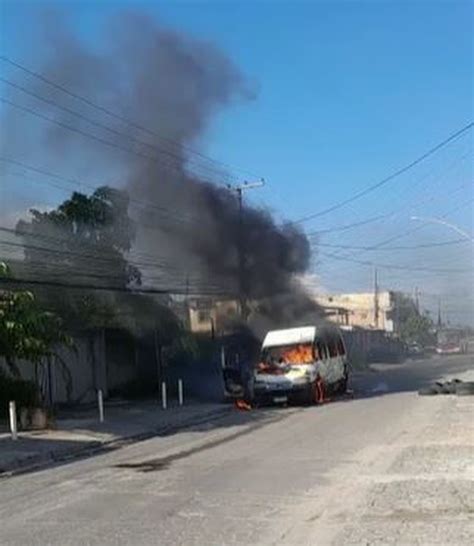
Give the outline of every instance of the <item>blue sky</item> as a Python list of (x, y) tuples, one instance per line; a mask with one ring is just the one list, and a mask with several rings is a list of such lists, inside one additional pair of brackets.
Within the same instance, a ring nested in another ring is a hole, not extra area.
[[(337, 202), (375, 182), (415, 158), (473, 119), (472, 40), (474, 5), (470, 2), (426, 1), (383, 1), (375, 2), (263, 2), (111, 2), (93, 3), (66, 1), (58, 3), (66, 7), (87, 40), (100, 42), (100, 21), (119, 8), (133, 7), (146, 10), (165, 24), (217, 44), (241, 70), (256, 93), (254, 100), (243, 100), (220, 112), (199, 146), (212, 156), (264, 176), (268, 185), (248, 196), (256, 205), (270, 208), (279, 219), (297, 219)], [(467, 135), (395, 182), (341, 210), (303, 225), (310, 232), (362, 220), (375, 215), (403, 209), (398, 215), (362, 228), (320, 236), (321, 244), (370, 245), (399, 234), (413, 225), (410, 215), (438, 217), (459, 206), (448, 218), (472, 234), (472, 206), (464, 205), (472, 196), (472, 174), (472, 135)], [(2, 2), (2, 52), (34, 65), (36, 45), (26, 36), (37, 2)], [(466, 314), (454, 289), (465, 293), (473, 275), (453, 276), (388, 270), (381, 273), (382, 285), (410, 291), (420, 284), (426, 286), (426, 300), (439, 293), (450, 294), (449, 307)], [(472, 266), (472, 246), (464, 245), (420, 252), (366, 252), (355, 257), (377, 263), (411, 265), (416, 261), (434, 269)], [(329, 290), (362, 290), (370, 288), (371, 267), (322, 256), (322, 246), (313, 270)], [(414, 245), (456, 238), (450, 231), (433, 224), (397, 241), (399, 245)]]

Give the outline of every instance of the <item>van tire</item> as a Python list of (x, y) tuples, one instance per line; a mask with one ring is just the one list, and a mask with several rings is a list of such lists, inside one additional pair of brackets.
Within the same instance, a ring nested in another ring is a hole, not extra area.
[(305, 390), (302, 394), (301, 397), (301, 401), (304, 406), (310, 406), (314, 404), (314, 393), (313, 395), (314, 386), (312, 382)]
[(439, 390), (432, 387), (424, 387), (420, 389), (419, 388), (418, 393), (419, 395), (428, 396), (436, 395), (439, 394)]
[(301, 396), (301, 400), (303, 405), (306, 406), (312, 406), (317, 404), (318, 403), (317, 398), (317, 388), (315, 380), (314, 382), (310, 383), (307, 388)]
[(336, 390), (336, 394), (342, 395), (346, 394), (348, 385), (348, 378), (347, 374), (338, 382)]

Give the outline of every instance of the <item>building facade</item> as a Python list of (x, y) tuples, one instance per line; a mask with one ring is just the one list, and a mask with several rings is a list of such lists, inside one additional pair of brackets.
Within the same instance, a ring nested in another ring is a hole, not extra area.
[(331, 321), (340, 325), (360, 327), (360, 328), (382, 330), (389, 333), (395, 333), (398, 331), (397, 310), (397, 300), (396, 293), (391, 291), (382, 291), (376, 294), (372, 293), (327, 294), (314, 296), (315, 301), (324, 308), (327, 318)]

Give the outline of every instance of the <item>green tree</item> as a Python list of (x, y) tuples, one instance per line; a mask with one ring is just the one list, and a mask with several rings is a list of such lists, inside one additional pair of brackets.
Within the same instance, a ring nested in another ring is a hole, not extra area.
[(398, 319), (400, 337), (404, 342), (409, 343), (415, 342), (425, 346), (433, 343), (433, 323), (428, 314), (421, 314), (413, 299), (403, 294), (396, 294), (395, 309), (392, 316)]
[[(57, 346), (61, 344), (71, 346), (73, 341), (64, 333), (62, 321), (57, 315), (41, 308), (32, 292), (24, 290), (0, 289), (0, 356), (4, 357), (8, 368), (12, 375), (20, 378), (20, 372), (17, 362), (19, 358), (30, 362), (35, 365), (41, 364), (46, 360), (55, 357), (61, 365), (65, 374), (69, 380), (66, 385), (70, 385), (70, 375), (65, 364), (56, 353)], [(9, 269), (5, 263), (0, 262), (0, 278), (8, 288)]]
[(62, 315), (68, 326), (93, 329), (109, 325), (114, 319), (117, 299), (105, 290), (99, 292), (89, 287), (100, 288), (124, 289), (141, 283), (141, 272), (128, 262), (124, 255), (130, 250), (135, 236), (135, 226), (128, 214), (129, 200), (127, 192), (105, 186), (97, 189), (90, 196), (77, 192), (52, 211), (43, 212), (36, 209), (31, 210), (32, 217), (30, 221), (20, 220), (17, 225), (17, 233), (23, 238), (25, 246), (25, 266), (27, 275), (35, 274), (34, 278), (85, 286), (84, 289), (65, 290), (46, 286), (37, 291), (39, 298)]
[(406, 342), (415, 342), (425, 346), (434, 343), (433, 325), (432, 321), (428, 316), (419, 314), (413, 314), (407, 318), (402, 324), (401, 322), (400, 333), (401, 338)]
[(53, 211), (43, 212), (31, 208), (32, 220), (28, 222), (20, 220), (17, 225), (17, 231), (25, 240), (25, 262), (51, 273), (79, 281), (86, 282), (89, 275), (97, 285), (103, 284), (124, 287), (134, 283), (139, 284), (142, 279), (139, 270), (128, 263), (123, 254), (129, 251), (135, 236), (135, 226), (128, 214), (129, 199), (126, 192), (105, 186), (97, 189), (89, 196), (76, 192)]

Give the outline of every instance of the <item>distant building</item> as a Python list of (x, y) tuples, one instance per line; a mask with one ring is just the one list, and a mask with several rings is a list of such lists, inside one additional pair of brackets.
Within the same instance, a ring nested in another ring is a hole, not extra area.
[(397, 333), (399, 329), (397, 313), (398, 305), (398, 293), (391, 291), (381, 291), (376, 294), (372, 293), (359, 293), (320, 295), (315, 295), (314, 300), (324, 308), (327, 319), (340, 325), (360, 327), (367, 329), (373, 329), (382, 330), (389, 333)]
[(212, 298), (195, 298), (188, 301), (188, 323), (190, 331), (194, 333), (209, 334), (220, 334), (225, 332), (227, 328), (239, 318), (240, 314), (240, 310), (239, 303), (235, 300), (216, 300)]

